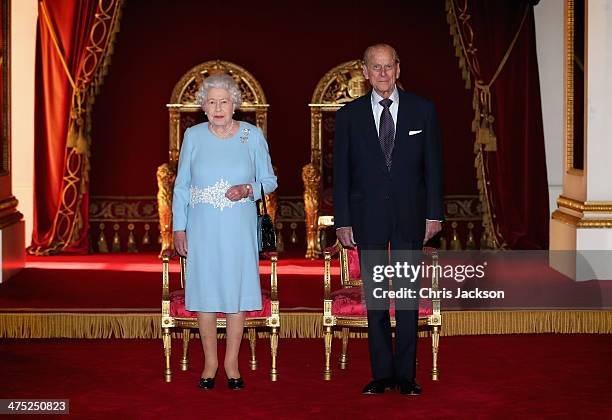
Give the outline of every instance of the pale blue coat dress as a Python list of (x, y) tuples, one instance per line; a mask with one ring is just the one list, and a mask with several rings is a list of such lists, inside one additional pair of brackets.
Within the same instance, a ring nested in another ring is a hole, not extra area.
[[(275, 190), (277, 186), (266, 141), (260, 128), (246, 122), (240, 122), (240, 128), (235, 136), (228, 139), (221, 139), (210, 133), (207, 122), (186, 129), (181, 149), (173, 199), (173, 231), (185, 230), (187, 238), (186, 299), (186, 309), (190, 311), (232, 313), (262, 309), (259, 270), (259, 261), (257, 237), (257, 217), (255, 200), (261, 199), (261, 184), (266, 194)], [(234, 202), (225, 197), (226, 190), (233, 185), (249, 183), (252, 187), (253, 197)]]

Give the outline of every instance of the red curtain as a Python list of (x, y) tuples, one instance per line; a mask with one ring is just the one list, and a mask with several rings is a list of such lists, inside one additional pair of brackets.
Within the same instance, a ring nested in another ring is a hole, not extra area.
[(515, 0), (449, 0), (449, 5), (456, 19), (460, 46), (462, 50), (461, 60), (469, 74), (464, 74), (474, 89), (474, 104), (475, 116), (472, 128), (476, 135), (475, 145), (476, 167), (483, 206), (489, 219), (491, 235), (498, 247), (516, 249), (548, 249), (548, 190), (535, 37), (535, 28), (532, 2)]
[(35, 153), (35, 195), (34, 224), (32, 244), (28, 251), (34, 254), (45, 255), (62, 251), (83, 253), (87, 252), (89, 143), (87, 123), (98, 71), (103, 63), (114, 31), (120, 4), (119, 0), (39, 0), (39, 13), (36, 58)]

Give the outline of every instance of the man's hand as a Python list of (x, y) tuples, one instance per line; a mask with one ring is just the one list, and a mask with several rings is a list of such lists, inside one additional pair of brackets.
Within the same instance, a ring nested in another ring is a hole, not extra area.
[(428, 220), (427, 219), (426, 224), (425, 236), (424, 239), (423, 244), (427, 243), (432, 237), (442, 230), (442, 224), (440, 221)]
[(354, 240), (353, 234), (352, 227), (343, 227), (336, 229), (336, 235), (343, 247), (353, 249), (356, 244)]
[(175, 231), (173, 235), (174, 245), (175, 250), (177, 251), (179, 255), (183, 257), (187, 257), (187, 240), (185, 231)]

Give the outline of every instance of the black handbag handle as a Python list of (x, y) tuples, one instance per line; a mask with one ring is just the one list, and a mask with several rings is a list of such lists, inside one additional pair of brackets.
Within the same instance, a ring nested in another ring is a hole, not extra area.
[(267, 214), (266, 203), (265, 195), (264, 193), (263, 184), (260, 183), (261, 187), (261, 199), (263, 206), (263, 215)]

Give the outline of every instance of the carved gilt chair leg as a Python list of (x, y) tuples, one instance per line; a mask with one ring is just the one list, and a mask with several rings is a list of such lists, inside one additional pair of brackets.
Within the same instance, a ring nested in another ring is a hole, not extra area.
[(256, 349), (256, 341), (257, 337), (255, 328), (251, 327), (252, 328), (248, 328), (248, 336), (250, 347), (250, 366), (251, 370), (256, 370), (257, 368)]
[(182, 335), (183, 347), (182, 357), (180, 361), (180, 367), (181, 371), (187, 371), (188, 369), (188, 349), (190, 337), (190, 329), (185, 327), (182, 331)]
[(325, 356), (325, 366), (323, 374), (323, 380), (331, 380), (331, 364), (332, 342), (332, 326), (326, 326), (324, 334)]
[(433, 357), (432, 366), (432, 370), (431, 374), (432, 380), (436, 381), (439, 380), (438, 356), (439, 347), (440, 327), (434, 324), (432, 334), (432, 349)]
[(348, 365), (348, 355), (349, 333), (349, 328), (347, 327), (343, 327), (342, 330), (342, 352), (338, 360), (340, 369), (347, 369)]
[(171, 339), (170, 328), (163, 328), (162, 337), (164, 351), (165, 361), (165, 369), (164, 374), (166, 382), (171, 382), (172, 377), (172, 373), (170, 365), (171, 349)]
[(271, 364), (270, 377), (272, 381), (277, 381), (278, 377), (277, 364), (278, 338), (278, 327), (272, 327), (270, 335), (271, 355)]

